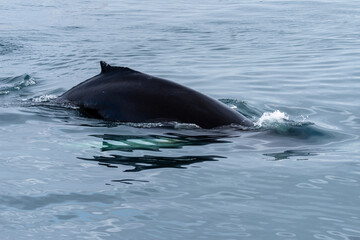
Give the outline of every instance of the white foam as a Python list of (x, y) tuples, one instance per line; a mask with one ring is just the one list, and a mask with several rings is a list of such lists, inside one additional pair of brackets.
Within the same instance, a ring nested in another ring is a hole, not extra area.
[(301, 115), (300, 117), (302, 118), (300, 122), (303, 123), (307, 121), (309, 117), (307, 116)]
[(53, 99), (57, 98), (57, 96), (55, 95), (43, 95), (41, 96), (32, 98), (31, 101), (36, 102), (46, 102)]
[(22, 85), (26, 87), (28, 86), (35, 85), (36, 83), (36, 82), (33, 77), (25, 77), (25, 78), (21, 83)]
[(273, 111), (275, 112), (267, 112), (263, 113), (263, 114), (256, 123), (255, 125), (261, 127), (262, 127), (265, 125), (276, 123), (281, 123), (285, 121), (283, 120), (289, 120), (289, 116), (285, 113), (278, 110)]

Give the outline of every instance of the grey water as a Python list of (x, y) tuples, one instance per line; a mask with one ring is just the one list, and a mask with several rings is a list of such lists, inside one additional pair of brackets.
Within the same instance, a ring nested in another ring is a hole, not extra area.
[[(273, 239), (360, 240), (360, 94), (360, 3), (354, 0), (344, 1), (246, 1), (224, 0), (192, 1), (112, 1), (108, 0), (40, 1), (0, 0), (0, 239)], [(50, 104), (52, 100), (73, 86), (99, 73), (101, 60), (117, 66), (125, 66), (188, 86), (224, 102), (257, 123), (255, 128), (244, 130), (234, 127), (204, 130), (195, 126), (159, 124), (141, 125), (112, 123), (84, 117), (76, 110)]]

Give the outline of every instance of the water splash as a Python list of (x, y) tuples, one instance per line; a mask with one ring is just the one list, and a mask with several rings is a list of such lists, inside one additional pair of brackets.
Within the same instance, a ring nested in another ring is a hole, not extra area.
[(279, 110), (276, 110), (272, 112), (264, 112), (260, 118), (255, 122), (255, 128), (266, 130), (267, 134), (284, 136), (298, 139), (302, 139), (308, 141), (310, 140), (314, 142), (321, 142), (325, 140), (327, 141), (335, 137), (334, 133), (331, 132), (326, 129), (320, 127), (311, 122), (307, 121), (307, 119), (303, 117), (299, 120), (291, 120), (288, 114)]
[(261, 127), (272, 126), (276, 125), (289, 121), (289, 116), (285, 113), (278, 110), (273, 111), (275, 112), (265, 112), (258, 120), (255, 124), (256, 126)]

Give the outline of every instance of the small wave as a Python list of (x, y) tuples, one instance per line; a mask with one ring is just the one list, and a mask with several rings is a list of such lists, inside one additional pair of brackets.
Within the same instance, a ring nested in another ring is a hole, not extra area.
[(27, 74), (25, 74), (23, 75), (11, 78), (0, 78), (0, 95), (6, 95), (11, 93), (12, 92), (21, 90), (23, 88), (36, 84), (36, 82), (34, 79), (34, 78)]
[(254, 106), (250, 106), (247, 102), (234, 99), (219, 99), (219, 101), (220, 101), (236, 111), (240, 112), (242, 114), (246, 117), (249, 118), (258, 117), (260, 116), (262, 112), (255, 107)]
[(273, 111), (275, 112), (265, 112), (258, 120), (255, 124), (256, 126), (261, 127), (277, 125), (286, 122), (284, 121), (289, 121), (289, 116), (285, 113), (278, 110)]
[(303, 140), (310, 141), (318, 143), (326, 142), (336, 138), (339, 138), (339, 134), (329, 131), (329, 129), (325, 129), (315, 125), (314, 123), (307, 121), (307, 117), (299, 116), (303, 119), (295, 120), (291, 120), (288, 114), (279, 110), (276, 110), (272, 112), (267, 112), (263, 113), (261, 117), (255, 122), (255, 128), (266, 130), (266, 134), (272, 134), (279, 135)]

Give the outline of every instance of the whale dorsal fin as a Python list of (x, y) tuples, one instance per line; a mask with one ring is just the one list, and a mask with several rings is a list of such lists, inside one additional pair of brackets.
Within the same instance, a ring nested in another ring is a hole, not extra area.
[(101, 70), (101, 74), (104, 73), (106, 73), (114, 71), (123, 71), (128, 70), (126, 71), (131, 71), (135, 72), (135, 71), (127, 67), (112, 66), (110, 65), (104, 61), (100, 61)]
[(104, 61), (100, 61), (101, 71), (101, 73), (104, 73), (112, 71), (116, 69), (118, 67), (113, 67), (108, 64)]

